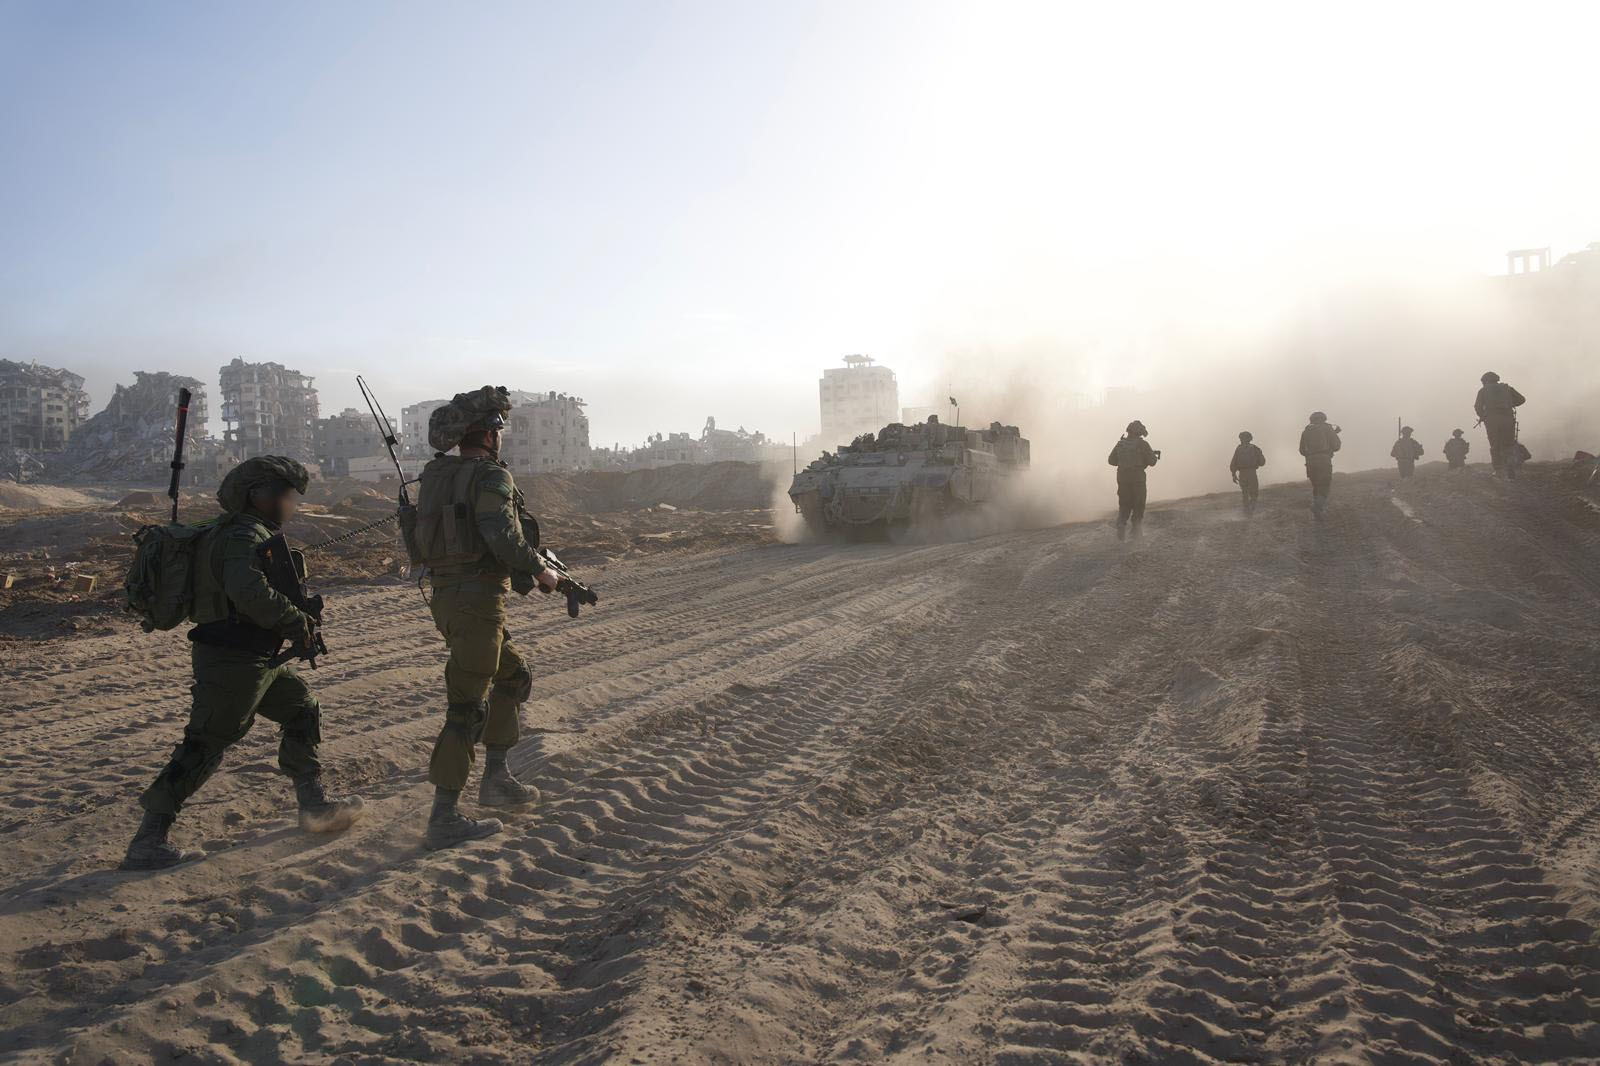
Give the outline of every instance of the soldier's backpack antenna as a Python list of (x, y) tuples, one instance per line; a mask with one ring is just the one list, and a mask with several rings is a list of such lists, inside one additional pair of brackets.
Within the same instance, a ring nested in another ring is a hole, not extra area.
[(181, 472), (185, 465), (183, 457), (191, 393), (188, 388), (180, 388), (178, 398), (176, 421), (176, 435), (174, 455), (171, 465), (171, 477), (169, 485), (168, 494), (172, 501), (171, 520), (175, 525), (178, 521)]

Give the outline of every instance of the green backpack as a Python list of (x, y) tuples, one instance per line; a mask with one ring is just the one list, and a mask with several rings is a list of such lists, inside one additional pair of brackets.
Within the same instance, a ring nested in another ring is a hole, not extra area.
[(205, 535), (215, 528), (217, 519), (195, 525), (173, 524), (143, 526), (134, 536), (135, 553), (124, 582), (126, 608), (139, 616), (144, 631), (170, 630), (184, 623), (192, 612), (194, 604), (194, 577)]

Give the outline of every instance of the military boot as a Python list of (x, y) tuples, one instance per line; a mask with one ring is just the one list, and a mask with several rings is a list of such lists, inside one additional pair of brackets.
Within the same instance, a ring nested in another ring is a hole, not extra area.
[(479, 802), (481, 806), (494, 807), (518, 806), (537, 802), (539, 798), (538, 790), (526, 785), (513, 776), (506, 762), (506, 752), (502, 749), (487, 749), (483, 774), (480, 784)]
[(332, 798), (327, 796), (319, 775), (295, 783), (295, 788), (299, 811), (299, 824), (302, 830), (313, 833), (331, 833), (345, 830), (359, 820), (364, 806), (364, 800), (359, 796)]
[(146, 811), (133, 839), (130, 843), (120, 868), (124, 870), (157, 870), (204, 858), (204, 852), (196, 850), (181, 850), (168, 843), (168, 834), (176, 816)]
[(435, 800), (425, 833), (424, 843), (429, 850), (435, 850), (460, 843), (483, 838), (500, 832), (504, 825), (497, 819), (474, 820), (463, 815), (457, 808), (460, 791), (436, 788)]

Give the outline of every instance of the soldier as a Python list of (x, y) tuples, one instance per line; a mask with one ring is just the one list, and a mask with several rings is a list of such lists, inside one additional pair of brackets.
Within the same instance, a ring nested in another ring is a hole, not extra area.
[(1142, 525), (1147, 497), (1146, 470), (1156, 464), (1160, 457), (1160, 452), (1152, 449), (1146, 439), (1147, 431), (1142, 422), (1136, 420), (1129, 423), (1125, 434), (1112, 449), (1107, 462), (1117, 468), (1118, 502), (1117, 536), (1120, 541), (1126, 537), (1128, 524), (1131, 517), (1133, 538), (1138, 539), (1142, 536)]
[(1464, 438), (1464, 431), (1458, 428), (1453, 430), (1451, 439), (1446, 442), (1443, 450), (1448, 462), (1449, 469), (1456, 470), (1462, 470), (1466, 468), (1466, 459), (1471, 446)]
[(1397, 460), (1400, 478), (1409, 478), (1413, 476), (1416, 462), (1424, 453), (1423, 446), (1413, 438), (1413, 427), (1405, 426), (1400, 429), (1400, 436), (1391, 450), (1391, 457)]
[(360, 797), (329, 798), (321, 781), (319, 704), (301, 677), (289, 665), (275, 662), (283, 642), (310, 649), (315, 621), (266, 580), (259, 548), (292, 516), (309, 480), (305, 467), (291, 458), (264, 456), (247, 459), (228, 473), (216, 494), (225, 513), (199, 541), (194, 569), (193, 629), (189, 632), (194, 677), (189, 721), (170, 761), (139, 799), (145, 813), (123, 863), (123, 869), (157, 869), (204, 857), (198, 851), (180, 851), (168, 842), (168, 834), (182, 806), (216, 770), (226, 750), (245, 737), (258, 715), (280, 725), (279, 767), (294, 782), (301, 828), (317, 834), (342, 830), (358, 819), (364, 803)]
[(535, 803), (539, 793), (515, 779), (506, 763), (507, 752), (520, 738), (519, 708), (530, 695), (533, 677), (505, 628), (507, 592), (514, 588), (523, 595), (537, 586), (553, 591), (560, 578), (543, 563), (525, 536), (521, 522), (522, 497), (504, 463), (498, 460), (504, 417), (512, 408), (506, 388), (484, 388), (457, 396), (430, 416), (428, 440), (437, 453), (422, 471), (418, 495), (416, 539), (432, 585), (431, 613), (450, 651), (445, 669), (448, 709), (430, 759), (429, 778), (437, 791), (425, 834), (425, 845), (434, 849), (491, 835), (503, 827), (498, 819), (471, 820), (456, 809), (481, 741), (487, 750), (479, 794), (479, 805), (497, 807)]
[(1248, 431), (1242, 431), (1237, 435), (1240, 442), (1233, 454), (1229, 469), (1234, 483), (1240, 486), (1242, 492), (1244, 513), (1248, 516), (1253, 515), (1259, 494), (1258, 469), (1265, 465), (1264, 455), (1260, 448), (1253, 444), (1253, 434)]
[(1309, 418), (1309, 424), (1303, 429), (1299, 447), (1300, 454), (1305, 457), (1307, 474), (1311, 482), (1313, 495), (1312, 508), (1314, 514), (1319, 520), (1324, 515), (1331, 490), (1333, 454), (1341, 448), (1340, 427), (1328, 424), (1325, 412), (1313, 411)]
[(1514, 478), (1520, 455), (1516, 445), (1517, 435), (1517, 423), (1515, 408), (1525, 403), (1525, 398), (1511, 386), (1501, 382), (1498, 374), (1490, 370), (1481, 376), (1482, 386), (1477, 394), (1474, 407), (1479, 420), (1484, 424), (1490, 445), (1492, 466), (1496, 473), (1503, 473), (1509, 478)]

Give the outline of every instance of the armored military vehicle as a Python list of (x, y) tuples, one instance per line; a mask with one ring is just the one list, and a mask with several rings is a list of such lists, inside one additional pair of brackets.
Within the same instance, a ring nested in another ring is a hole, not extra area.
[(932, 415), (926, 422), (909, 426), (894, 422), (877, 433), (866, 433), (832, 453), (826, 453), (795, 474), (788, 495), (813, 532), (861, 532), (916, 524), (989, 503), (1029, 465), (1029, 442), (1016, 427), (993, 423), (984, 431), (942, 424)]

